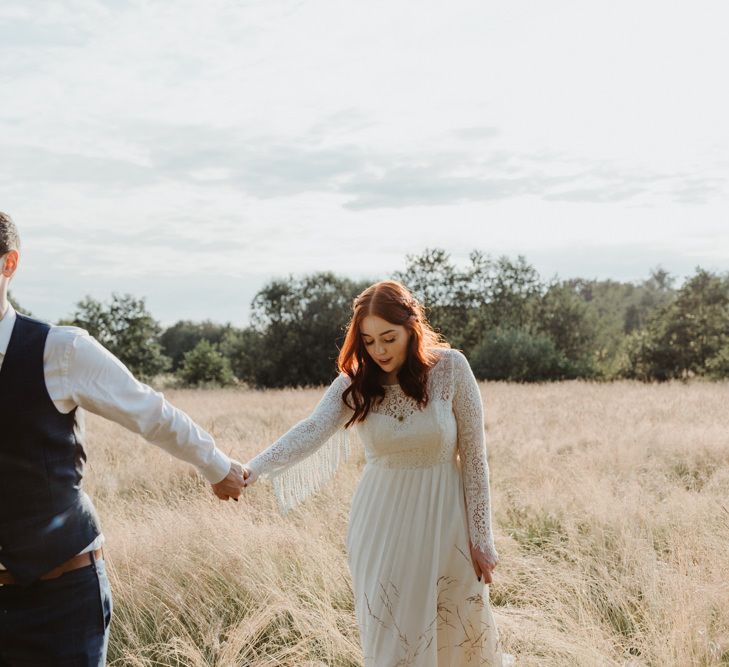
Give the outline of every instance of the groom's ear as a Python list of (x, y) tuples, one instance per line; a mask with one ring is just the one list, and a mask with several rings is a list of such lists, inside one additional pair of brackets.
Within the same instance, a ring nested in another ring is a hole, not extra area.
[(16, 250), (10, 250), (3, 258), (2, 268), (1, 272), (3, 277), (11, 280), (17, 269), (19, 261), (19, 252)]

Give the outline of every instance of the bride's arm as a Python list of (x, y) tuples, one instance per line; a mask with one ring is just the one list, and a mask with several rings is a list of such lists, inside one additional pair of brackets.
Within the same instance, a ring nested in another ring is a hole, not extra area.
[(483, 406), (478, 384), (466, 357), (458, 351), (453, 351), (454, 375), (454, 392), (453, 407), (458, 429), (458, 445), (461, 461), (469, 529), (472, 545), (494, 559), (498, 560), (492, 533), (489, 476), (485, 438)]
[(245, 464), (245, 468), (250, 471), (246, 485), (252, 484), (260, 475), (269, 475), (280, 472), (305, 458), (319, 448), (340, 428), (351, 418), (352, 410), (343, 401), (342, 394), (351, 381), (346, 374), (341, 373), (331, 384), (311, 414), (296, 424), (266, 449)]

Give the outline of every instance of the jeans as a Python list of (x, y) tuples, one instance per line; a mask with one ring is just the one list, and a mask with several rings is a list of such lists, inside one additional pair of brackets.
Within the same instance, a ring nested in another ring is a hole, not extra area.
[(57, 578), (44, 581), (38, 581), (27, 587), (16, 585), (0, 586), (0, 667), (99, 667), (105, 665), (109, 628), (113, 607), (111, 591), (104, 561), (95, 560), (93, 564), (66, 573)]

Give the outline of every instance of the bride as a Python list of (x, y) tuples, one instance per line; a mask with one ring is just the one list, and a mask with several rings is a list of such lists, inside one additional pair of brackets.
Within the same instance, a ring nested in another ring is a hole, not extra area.
[(423, 306), (397, 281), (381, 281), (367, 288), (354, 301), (353, 312), (337, 362), (340, 372), (310, 416), (301, 421), (243, 467), (246, 487), (265, 477), (271, 479), (283, 514), (317, 490), (333, 475), (341, 459), (348, 455), (347, 429), (354, 428), (364, 445), (366, 462), (351, 504), (346, 545), (355, 598), (355, 610), (366, 667), (435, 667), (498, 666), (512, 664), (509, 654), (502, 654), (500, 638), (489, 604), (489, 586), (498, 558), (492, 535), (488, 463), (486, 456), (482, 399), (475, 377), (464, 355), (440, 339), (425, 319)]

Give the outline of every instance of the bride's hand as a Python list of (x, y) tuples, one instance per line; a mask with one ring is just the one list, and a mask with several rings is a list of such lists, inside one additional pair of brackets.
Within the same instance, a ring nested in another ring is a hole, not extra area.
[(494, 548), (490, 548), (485, 551), (473, 546), (469, 539), (472, 562), (476, 576), (480, 581), (482, 575), (484, 583), (493, 583), (492, 572), (498, 563), (499, 559), (498, 554)]
[(244, 479), (243, 486), (245, 487), (250, 486), (256, 482), (258, 475), (251, 467), (244, 465), (243, 468), (243, 475)]

